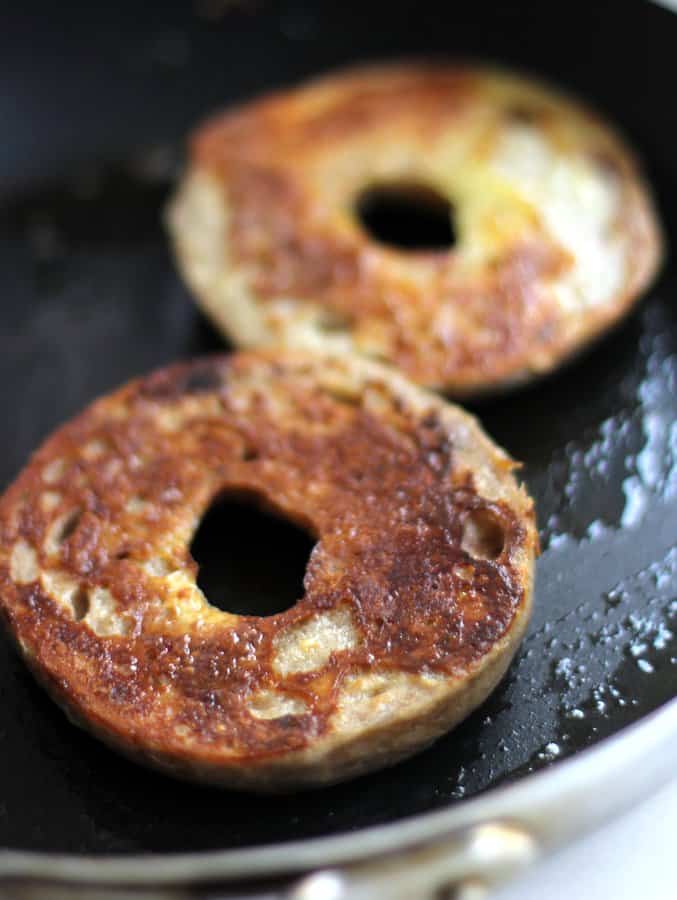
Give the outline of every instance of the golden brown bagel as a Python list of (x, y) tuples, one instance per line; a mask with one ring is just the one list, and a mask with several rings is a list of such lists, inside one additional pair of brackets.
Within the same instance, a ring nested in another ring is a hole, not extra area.
[[(480, 704), (504, 674), (524, 631), (531, 605), (532, 567), (537, 544), (532, 501), (512, 477), (513, 462), (485, 436), (474, 419), (381, 366), (344, 357), (325, 358), (299, 353), (261, 351), (176, 365), (130, 384), (95, 403), (46, 441), (0, 501), (0, 605), (22, 654), (38, 678), (74, 720), (131, 757), (183, 777), (264, 791), (335, 781), (394, 762), (434, 740)], [(211, 606), (196, 584), (196, 567), (188, 548), (201, 517), (215, 497), (232, 492), (244, 495), (307, 528), (317, 539), (305, 576), (305, 595), (290, 610), (265, 618), (232, 615)]]
[[(571, 99), (533, 81), (497, 70), (453, 65), (396, 65), (359, 69), (320, 79), (297, 89), (276, 93), (202, 124), (191, 140), (190, 164), (169, 211), (168, 221), (179, 265), (201, 307), (237, 345), (247, 347), (273, 343), (360, 354), (389, 362), (419, 383), (465, 396), (524, 381), (554, 368), (622, 317), (654, 277), (660, 257), (660, 236), (650, 199), (631, 152), (605, 123)], [(370, 238), (355, 213), (359, 197), (373, 185), (411, 192), (432, 189), (452, 204), (457, 241), (449, 251), (403, 251)]]

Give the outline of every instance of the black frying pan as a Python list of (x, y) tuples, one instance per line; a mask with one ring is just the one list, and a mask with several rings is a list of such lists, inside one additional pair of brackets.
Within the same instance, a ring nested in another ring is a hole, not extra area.
[[(479, 57), (527, 68), (572, 89), (619, 124), (643, 155), (669, 235), (677, 219), (677, 102), (677, 16), (647, 2), (469, 3), (373, 0), (350, 3), (198, 1), (155, 4), (119, 0), (114, 4), (24, 2), (5, 5), (0, 15), (0, 323), (0, 481), (6, 485), (47, 432), (101, 392), (176, 358), (222, 349), (222, 341), (194, 308), (172, 265), (160, 219), (186, 131), (207, 111), (348, 61), (424, 54)], [(522, 473), (537, 501), (544, 553), (538, 564), (535, 614), (528, 636), (504, 683), (466, 723), (422, 755), (384, 772), (336, 787), (285, 798), (262, 799), (176, 783), (127, 762), (72, 726), (34, 683), (4, 638), (0, 652), (0, 740), (0, 846), (14, 850), (97, 855), (227, 850), (352, 832), (464, 803), (474, 795), (552, 765), (624, 728), (667, 702), (676, 692), (674, 626), (677, 590), (677, 355), (677, 271), (669, 260), (659, 281), (629, 320), (576, 363), (542, 383), (477, 408), (487, 430), (525, 465)], [(302, 539), (277, 523), (233, 513), (216, 509), (194, 546), (210, 597), (234, 610), (263, 611), (271, 580), (284, 585), (274, 603), (291, 602), (308, 551)]]

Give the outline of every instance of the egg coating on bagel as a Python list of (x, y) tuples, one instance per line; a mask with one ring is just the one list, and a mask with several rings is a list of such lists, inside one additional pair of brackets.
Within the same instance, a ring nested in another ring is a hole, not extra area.
[[(502, 677), (521, 639), (529, 616), (537, 538), (532, 501), (514, 477), (512, 461), (486, 437), (473, 417), (383, 366), (353, 358), (277, 350), (219, 356), (178, 364), (131, 383), (96, 402), (47, 440), (0, 500), (0, 608), (21, 653), (33, 672), (73, 720), (132, 758), (183, 778), (260, 791), (280, 791), (338, 781), (397, 761), (435, 740), (481, 703)], [(307, 530), (315, 541), (305, 574), (303, 595), (289, 610), (266, 617), (238, 615), (214, 607), (199, 587), (190, 543), (209, 504), (223, 496), (245, 497)]]
[[(571, 98), (533, 80), (500, 70), (466, 65), (401, 64), (352, 69), (261, 98), (209, 120), (192, 134), (188, 166), (167, 214), (178, 265), (201, 308), (238, 347), (275, 344), (354, 354), (391, 364), (419, 383), (460, 397), (499, 390), (553, 370), (622, 318), (649, 285), (661, 259), (661, 238), (651, 199), (631, 151), (604, 121)], [(412, 209), (409, 248), (372, 234), (362, 213), (373, 199), (385, 205), (380, 218), (386, 221), (393, 204)], [(426, 207), (432, 216), (447, 216), (451, 246), (427, 245), (416, 211)]]

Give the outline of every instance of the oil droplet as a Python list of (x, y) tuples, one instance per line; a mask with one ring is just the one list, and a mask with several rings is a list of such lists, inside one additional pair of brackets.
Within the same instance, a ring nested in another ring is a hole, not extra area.
[(538, 759), (546, 761), (551, 761), (560, 756), (562, 751), (560, 745), (555, 742), (549, 742), (538, 755)]

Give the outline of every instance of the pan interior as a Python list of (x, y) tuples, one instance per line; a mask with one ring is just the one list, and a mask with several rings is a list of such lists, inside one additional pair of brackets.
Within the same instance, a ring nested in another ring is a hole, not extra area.
[[(412, 21), (410, 3), (374, 2), (367, 17), (363, 4), (282, 3), (258, 12), (245, 2), (219, 14), (220, 4), (163, 4), (162, 13), (124, 1), (92, 11), (84, 4), (61, 4), (59, 29), (34, 28), (28, 11), (13, 11), (0, 34), (0, 70), (16, 110), (8, 112), (0, 191), (0, 427), (3, 435), (0, 477), (5, 486), (48, 431), (97, 395), (135, 375), (182, 357), (224, 348), (195, 309), (174, 271), (159, 218), (176, 170), (178, 138), (203, 112), (261, 89), (350, 59), (429, 52), (475, 54), (532, 67), (580, 92), (619, 120), (645, 153), (669, 226), (677, 223), (677, 186), (668, 162), (677, 124), (670, 79), (654, 60), (666, 59), (677, 28), (669, 13), (644, 2), (475, 5), (460, 14), (440, 2)], [(677, 272), (672, 262), (639, 310), (613, 334), (568, 369), (540, 384), (477, 408), (489, 433), (525, 464), (522, 474), (537, 501), (543, 554), (538, 564), (535, 614), (529, 633), (506, 679), (484, 706), (452, 734), (409, 762), (346, 785), (284, 798), (255, 798), (176, 783), (125, 761), (71, 725), (35, 684), (4, 638), (0, 656), (2, 767), (0, 774), (0, 845), (20, 849), (97, 853), (161, 852), (231, 848), (344, 832), (449, 806), (502, 782), (522, 777), (593, 744), (660, 705), (674, 693), (677, 601), (677, 324), (674, 304)], [(626, 63), (649, 36), (654, 50), (646, 76)], [(83, 79), (82, 48), (92, 48)], [(388, 23), (388, 28), (365, 27), (366, 21)]]
[(253, 497), (224, 495), (216, 499), (203, 516), (192, 542), (190, 552), (199, 567), (197, 582), (210, 604), (224, 611), (243, 616), (270, 616), (291, 608), (304, 594), (304, 577), (309, 557), (314, 545), (313, 538), (290, 521), (263, 510)]

